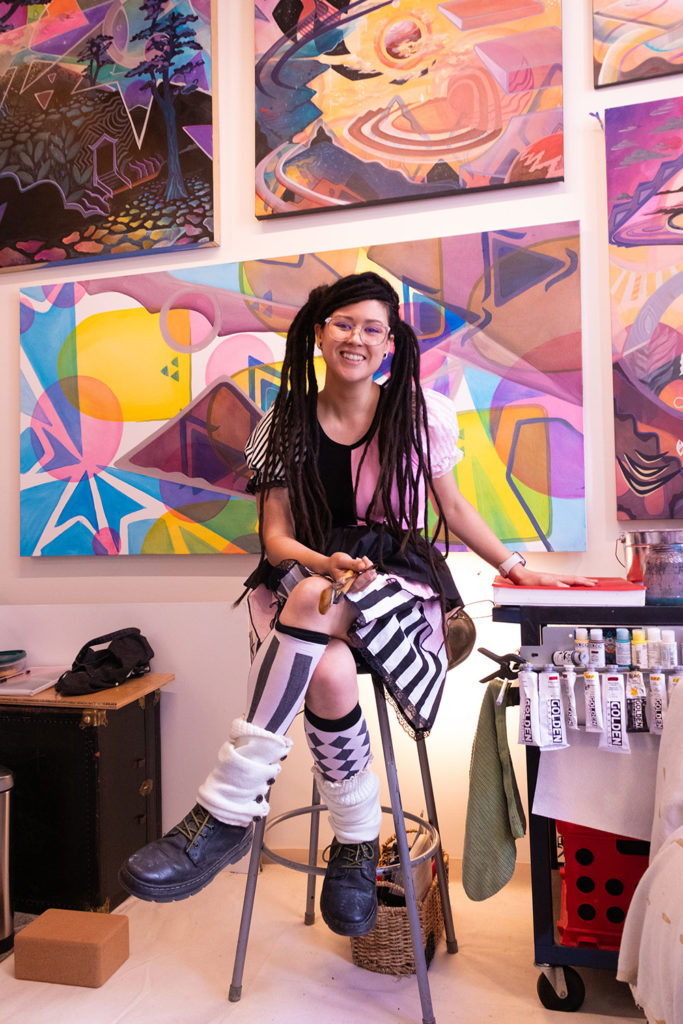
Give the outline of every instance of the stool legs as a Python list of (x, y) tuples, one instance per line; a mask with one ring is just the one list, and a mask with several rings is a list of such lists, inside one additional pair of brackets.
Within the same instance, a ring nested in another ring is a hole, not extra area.
[(228, 997), (230, 1002), (237, 1002), (241, 999), (242, 980), (252, 915), (256, 887), (260, 865), (260, 860), (266, 824), (266, 818), (261, 818), (255, 825), (239, 930), (231, 984)]
[[(309, 868), (314, 869), (317, 863), (319, 839), (319, 826), (320, 810), (311, 812), (309, 840)], [(306, 925), (311, 925), (315, 922), (316, 890), (316, 872), (312, 869), (307, 876), (307, 887), (306, 908), (304, 920)], [(317, 808), (320, 804), (320, 798), (316, 782), (314, 777), (312, 792), (311, 804)]]
[(432, 1007), (426, 960), (410, 858), (410, 854), (399, 788), (395, 758), (388, 717), (386, 702), (381, 685), (373, 679), (388, 786), (405, 895), (406, 908), (409, 920), (416, 970), (416, 975), (422, 1011), (423, 1024), (436, 1024)]
[[(455, 933), (448, 886), (448, 881), (440, 839), (439, 846), (435, 855), (435, 865), (440, 894), (446, 940), (447, 952), (453, 954), (458, 952), (458, 945)], [(428, 821), (436, 830), (440, 838), (440, 833), (430, 769), (427, 755), (425, 738), (420, 735), (416, 741), (423, 785)]]
[[(416, 967), (416, 976), (422, 1011), (422, 1024), (435, 1024), (424, 948), (406, 830), (386, 701), (381, 683), (373, 680), (386, 773), (400, 863), (408, 868), (401, 870)], [(228, 999), (236, 1003), (241, 997), (243, 974), (266, 823), (265, 817), (256, 822), (246, 883), (231, 984)], [(320, 797), (314, 780), (311, 804), (314, 809), (311, 814), (305, 923), (309, 925), (315, 922), (316, 871), (319, 836)], [(456, 953), (458, 948), (455, 935), (443, 853), (439, 842), (435, 858), (448, 953)], [(425, 740), (420, 736), (416, 741), (429, 823), (438, 831), (438, 821)]]

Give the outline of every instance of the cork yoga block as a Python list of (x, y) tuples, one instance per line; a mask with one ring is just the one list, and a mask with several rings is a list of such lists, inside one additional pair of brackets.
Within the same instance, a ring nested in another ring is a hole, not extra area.
[(127, 916), (57, 909), (48, 909), (18, 933), (15, 938), (15, 978), (20, 979), (97, 988), (102, 985), (126, 960), (129, 954), (129, 924)]

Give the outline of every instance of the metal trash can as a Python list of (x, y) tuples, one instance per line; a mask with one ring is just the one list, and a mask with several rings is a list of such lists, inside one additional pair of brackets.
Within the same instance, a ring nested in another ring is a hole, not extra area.
[(13, 774), (10, 769), (0, 766), (0, 954), (7, 952), (13, 947), (14, 939), (13, 916), (11, 902), (9, 869), (10, 853), (10, 792), (14, 784)]

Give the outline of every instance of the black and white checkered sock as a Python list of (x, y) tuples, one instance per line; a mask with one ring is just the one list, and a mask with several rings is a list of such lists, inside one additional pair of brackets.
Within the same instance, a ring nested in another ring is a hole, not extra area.
[(367, 727), (360, 705), (358, 703), (353, 710), (340, 719), (325, 719), (313, 714), (306, 706), (304, 717), (305, 734), (315, 762), (324, 778), (330, 781), (339, 782), (347, 779), (363, 770), (370, 763), (370, 739)]

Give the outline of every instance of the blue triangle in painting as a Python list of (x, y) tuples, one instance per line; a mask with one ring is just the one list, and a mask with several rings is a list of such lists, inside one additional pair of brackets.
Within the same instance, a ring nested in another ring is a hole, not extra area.
[(167, 366), (163, 366), (161, 370), (162, 375), (168, 376), (169, 374), (169, 370)]
[(60, 513), (56, 526), (64, 525), (77, 517), (84, 519), (91, 525), (95, 532), (98, 528), (98, 520), (88, 475), (84, 473), (66, 502)]
[(87, 527), (79, 522), (75, 522), (73, 526), (62, 533), (42, 549), (42, 554), (46, 556), (62, 556), (93, 555), (93, 534)]
[(472, 401), (472, 408), (478, 410), (487, 410), (491, 408), (496, 388), (500, 382), (500, 378), (492, 374), (473, 367), (466, 367), (465, 374), (465, 379)]
[(500, 306), (517, 297), (547, 278), (564, 270), (566, 265), (563, 261), (546, 253), (515, 245), (494, 236), (491, 240), (491, 255), (494, 273), (495, 305)]
[(142, 503), (134, 500), (114, 487), (99, 476), (95, 481), (104, 512), (106, 522), (109, 527), (121, 533), (121, 522), (126, 516), (136, 512), (142, 507)]
[(49, 431), (45, 431), (45, 435), (50, 441), (53, 451), (52, 459), (44, 467), (45, 471), (50, 471), (54, 469), (62, 469), (76, 464), (78, 456), (64, 447)]
[(108, 477), (114, 480), (119, 480), (127, 484), (128, 487), (138, 491), (143, 495), (148, 495), (160, 501), (160, 480), (144, 474), (138, 474), (110, 467), (107, 470)]
[(36, 405), (36, 398), (31, 387), (26, 379), (25, 375), (21, 372), (20, 379), (20, 409), (22, 413), (31, 417), (34, 413)]
[(67, 485), (67, 481), (57, 480), (52, 480), (44, 484), (22, 489), (20, 497), (20, 556), (30, 556), (35, 553), (36, 547), (49, 520)]
[[(75, 301), (75, 285), (65, 284), (60, 287), (58, 295), (54, 295), (54, 285), (50, 292), (50, 305), (46, 312), (36, 312), (29, 325), (21, 330), (21, 348), (43, 388), (47, 389), (52, 384), (59, 379), (58, 358), (66, 341), (76, 328)], [(29, 300), (33, 293), (40, 304), (46, 301), (45, 289), (23, 289)]]

